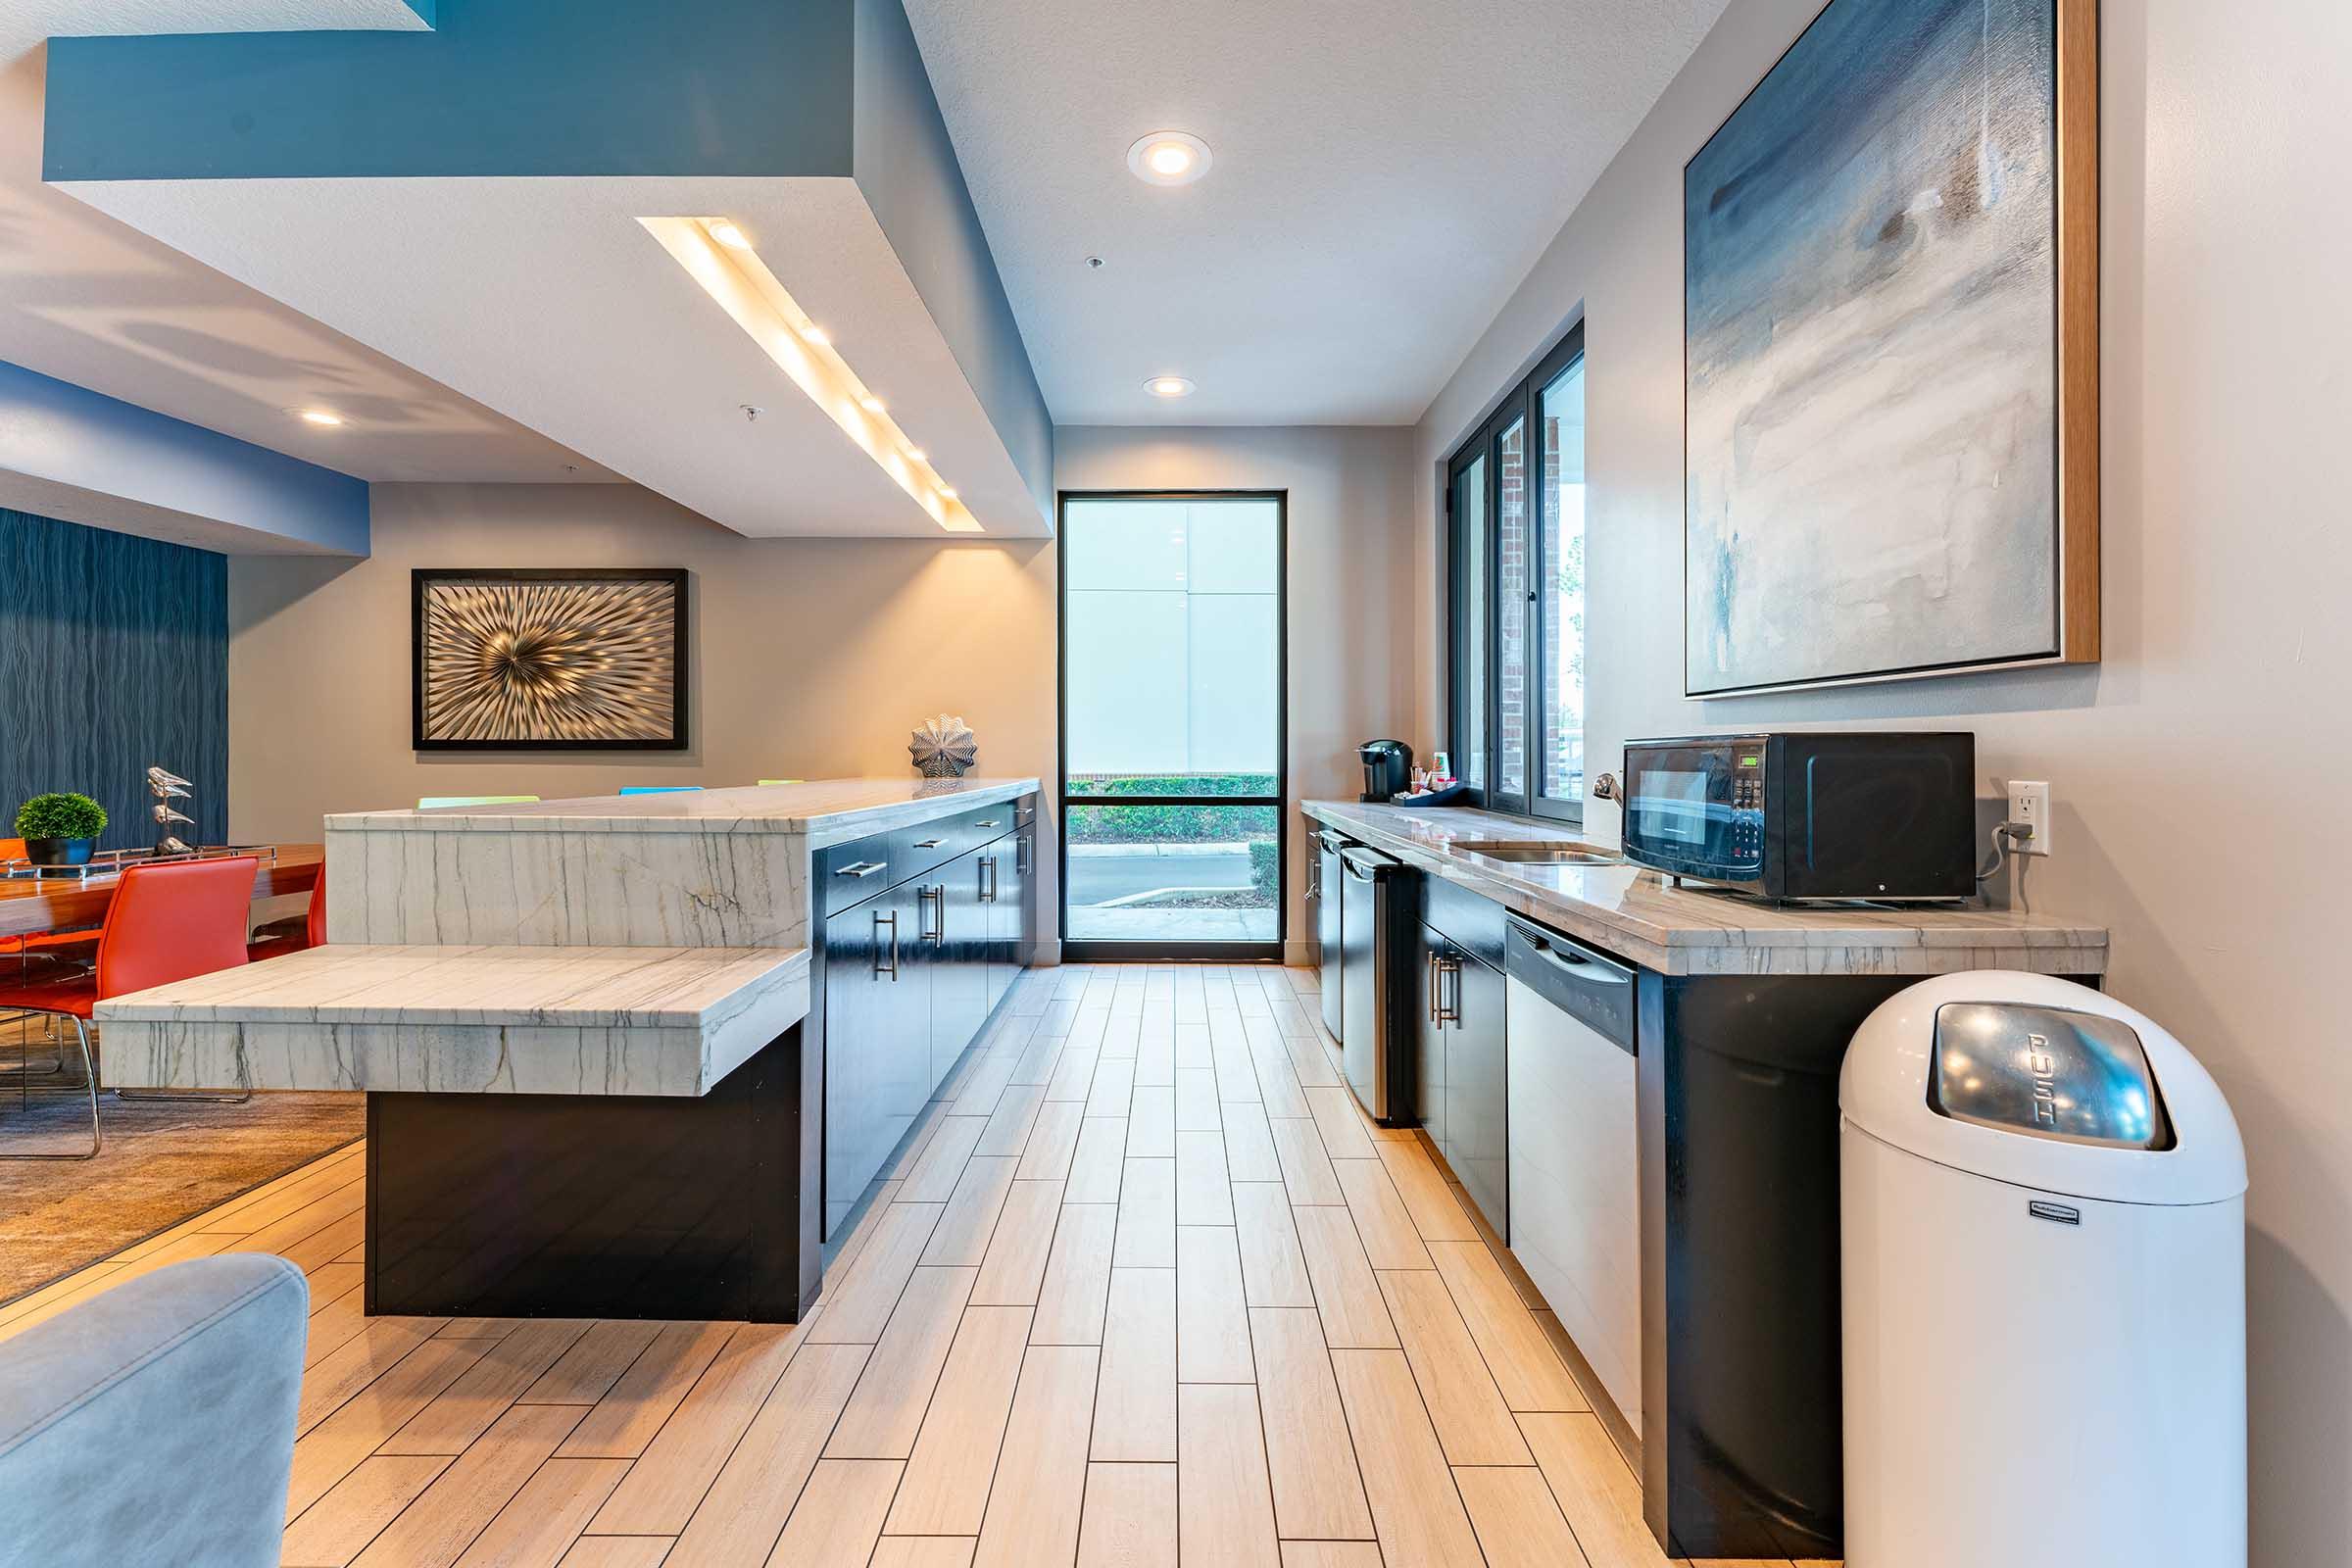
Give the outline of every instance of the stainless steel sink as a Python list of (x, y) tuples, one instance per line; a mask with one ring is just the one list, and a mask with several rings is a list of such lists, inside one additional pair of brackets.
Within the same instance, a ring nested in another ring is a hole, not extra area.
[(1508, 862), (1542, 864), (1608, 865), (1621, 863), (1621, 856), (1558, 842), (1540, 843), (1471, 842), (1455, 844), (1455, 848), (1465, 853)]

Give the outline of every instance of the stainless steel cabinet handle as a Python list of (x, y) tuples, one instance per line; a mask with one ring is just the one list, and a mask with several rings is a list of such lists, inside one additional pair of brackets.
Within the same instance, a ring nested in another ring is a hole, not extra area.
[[(895, 911), (887, 912), (876, 910), (873, 915), (877, 931), (874, 960), (874, 974), (878, 977), (887, 975), (895, 981), (898, 976), (899, 948), (897, 915)], [(883, 960), (883, 950), (880, 944), (879, 929), (884, 923), (890, 927), (889, 956), (887, 966)]]
[(1001, 826), (1000, 820), (992, 819), (979, 821), (975, 824), (975, 828), (992, 830)]
[[(1438, 1005), (1437, 1021), (1442, 1023), (1461, 1023), (1461, 959), (1442, 955), (1436, 956), (1438, 986), (1437, 990)], [(1449, 976), (1453, 982), (1449, 993), (1446, 983)]]
[(838, 868), (834, 874), (839, 877), (865, 878), (878, 874), (887, 868), (887, 861), (861, 861)]
[[(945, 888), (943, 884), (918, 889), (918, 936), (920, 940), (937, 944), (944, 943), (944, 902)], [(925, 929), (921, 911), (924, 906), (936, 902), (938, 924), (936, 929)]]
[(1438, 955), (1432, 950), (1425, 955), (1425, 987), (1428, 997), (1427, 1021), (1435, 1023), (1440, 1021), (1440, 999), (1438, 972)]
[(945, 843), (944, 839), (936, 838), (917, 842), (912, 847), (919, 850), (926, 850), (936, 848)]
[(997, 903), (997, 857), (984, 855), (978, 861), (979, 900), (983, 903)]
[(1016, 874), (1026, 875), (1030, 868), (1030, 858), (1033, 847), (1033, 837), (1025, 832), (1016, 841)]

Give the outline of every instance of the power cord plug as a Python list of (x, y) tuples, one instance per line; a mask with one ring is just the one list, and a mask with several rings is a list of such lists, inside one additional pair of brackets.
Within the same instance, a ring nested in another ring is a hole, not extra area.
[[(2034, 832), (2032, 824), (2005, 820), (1993, 826), (1990, 837), (1993, 858), (1989, 868), (1978, 874), (1977, 880), (1980, 887), (1999, 874), (2008, 857), (2032, 841)], [(2031, 913), (2031, 906), (2025, 889), (2025, 881), (2030, 862), (2021, 855), (2019, 858), (2016, 891), (2018, 906), (2024, 912)]]

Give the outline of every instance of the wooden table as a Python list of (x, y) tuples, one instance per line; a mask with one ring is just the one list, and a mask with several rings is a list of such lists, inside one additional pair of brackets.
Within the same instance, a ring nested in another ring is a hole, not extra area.
[[(0, 939), (96, 925), (103, 921), (121, 878), (117, 874), (80, 881), (69, 879), (0, 878)], [(315, 844), (282, 844), (275, 847), (275, 858), (263, 858), (256, 876), (254, 901), (310, 892), (322, 872), (323, 845)]]

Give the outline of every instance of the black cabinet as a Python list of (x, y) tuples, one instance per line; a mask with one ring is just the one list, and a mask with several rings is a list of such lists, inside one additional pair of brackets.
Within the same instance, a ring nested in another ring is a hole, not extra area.
[(933, 967), (920, 956), (918, 883), (906, 883), (827, 917), (825, 933), (825, 1193), (827, 1233), (836, 1228), (922, 1110), (934, 1082), (929, 1068)]
[(1026, 952), (1034, 841), (1034, 829), (1024, 829), (980, 851), (982, 866), (981, 896), (986, 917), (986, 963), (988, 1006), (992, 1010), (1009, 989), (1014, 977), (1028, 960)]
[(1448, 1164), (1495, 1232), (1507, 1241), (1509, 1234), (1507, 1201), (1508, 1180), (1505, 1083), (1505, 980), (1503, 974), (1463, 949), (1441, 975), (1450, 993), (1445, 1007), (1446, 1039), (1445, 1151)]
[(944, 1078), (977, 1036), (1029, 958), (1034, 908), (1034, 805), (1026, 800), (980, 808), (818, 851), (814, 868), (825, 917), (811, 980), (822, 994), (807, 1028), (824, 1062), (824, 1224), (830, 1237), (852, 1212)]
[(1414, 954), (1415, 1017), (1420, 1036), (1417, 1084), (1423, 1128), (1495, 1232), (1507, 1238), (1507, 1128), (1504, 1093), (1505, 983), (1502, 970), (1503, 915), (1499, 906), (1433, 877), (1425, 885), (1424, 915)]
[(1418, 1032), (1416, 1098), (1422, 1128), (1443, 1153), (1446, 1146), (1446, 1023), (1442, 1009), (1446, 989), (1441, 965), (1460, 951), (1426, 923), (1420, 927), (1412, 970), (1415, 989), (1413, 1014)]
[(994, 1005), (989, 991), (988, 859), (994, 849), (986, 848), (969, 851), (939, 868), (928, 882), (923, 938), (927, 958), (934, 968), (929, 1054), (930, 1084), (941, 1081), (979, 1031)]

